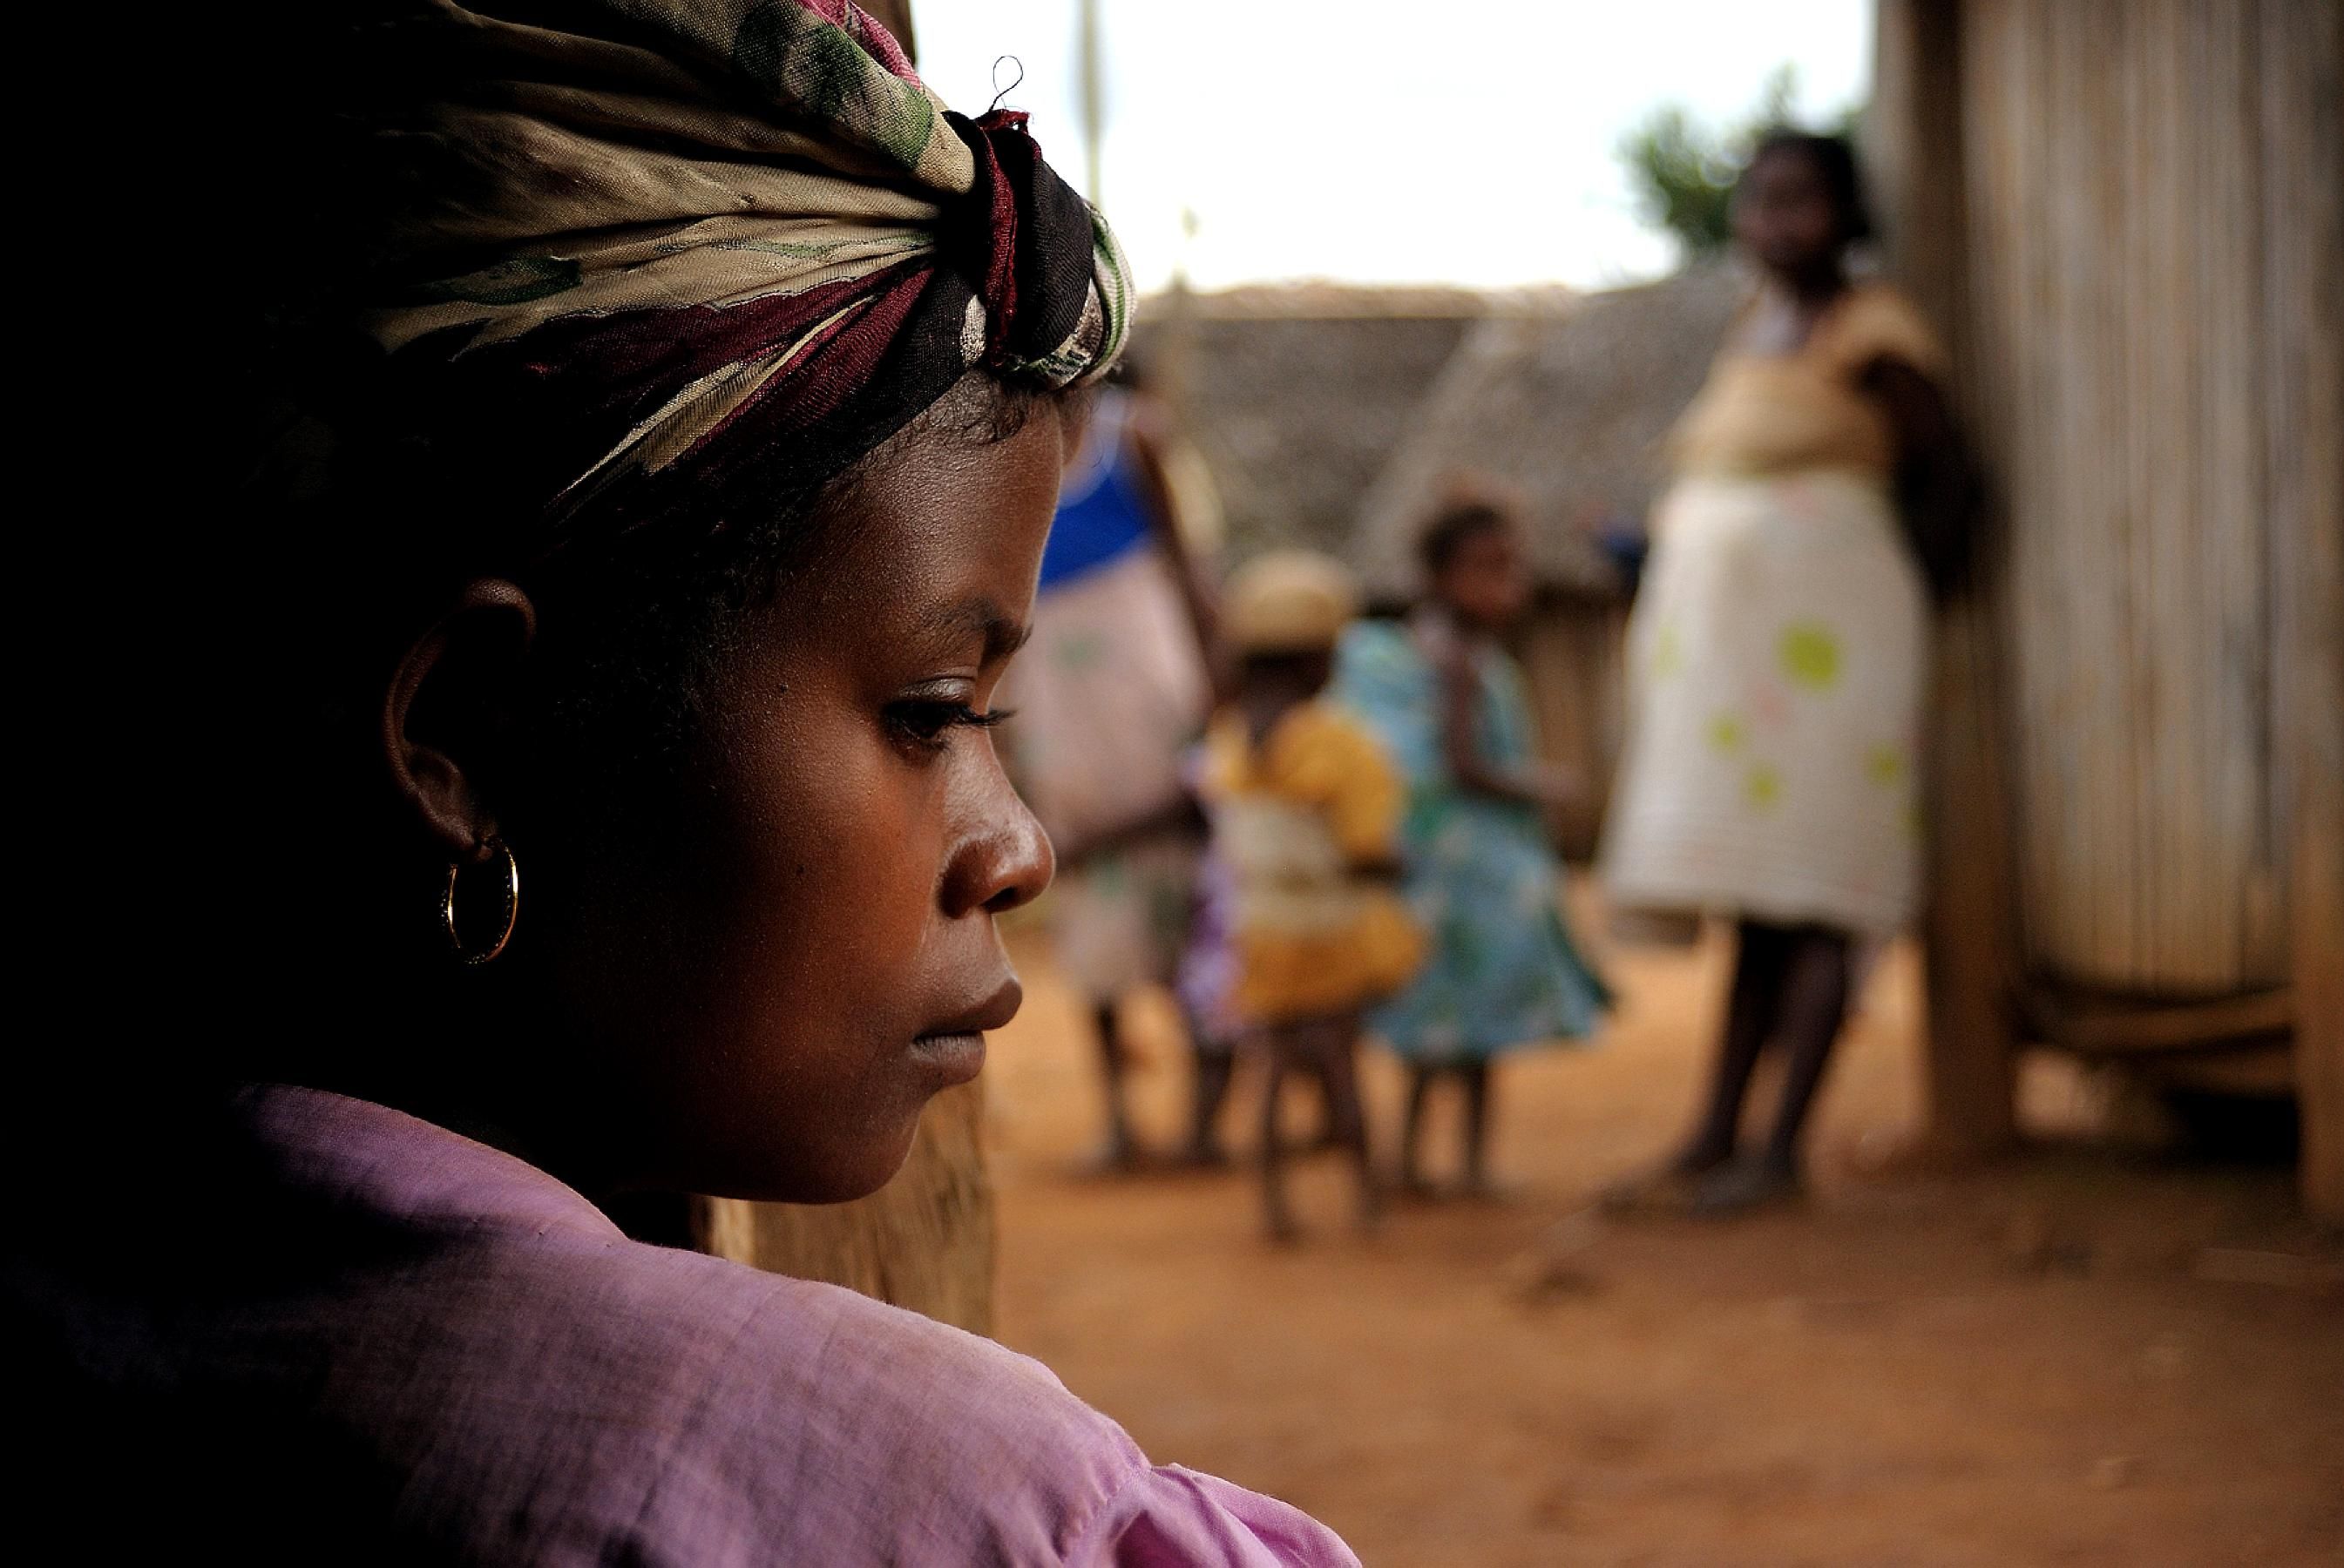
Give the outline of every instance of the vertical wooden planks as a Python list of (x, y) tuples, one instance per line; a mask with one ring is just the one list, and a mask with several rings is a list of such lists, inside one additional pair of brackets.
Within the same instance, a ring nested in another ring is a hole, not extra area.
[(2009, 504), (2007, 618), (2017, 871), (2025, 953), (2031, 970), (2056, 982), (2140, 995), (2204, 996), (2269, 985), (2284, 978), (2271, 813), (2263, 441), (2266, 337), (2257, 317), (2265, 220), (2257, 177), (2263, 137), (2253, 8), (2183, 0), (1975, 0), (1963, 10), (1972, 374), (1985, 439)]
[(2303, 1131), (2302, 1190), (2307, 1208), (2328, 1223), (2344, 1228), (2344, 16), (2332, 0), (2262, 0), (2258, 39), (2262, 142), (2267, 153), (2260, 195), (2266, 232), (2262, 333), (2269, 346), (2265, 381), (2273, 676), (2278, 696), (2272, 726), (2288, 881), (2286, 905), (2296, 1015), (2295, 1069)]

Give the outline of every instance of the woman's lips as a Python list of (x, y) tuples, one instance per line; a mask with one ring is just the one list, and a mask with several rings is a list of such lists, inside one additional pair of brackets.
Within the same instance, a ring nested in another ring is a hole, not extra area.
[(925, 1033), (912, 1041), (911, 1053), (914, 1059), (929, 1067), (949, 1086), (972, 1081), (981, 1071), (986, 1053), (985, 1040), (982, 1032)]
[(1012, 975), (978, 1002), (915, 1038), (912, 1043), (913, 1055), (935, 1067), (949, 1084), (974, 1080), (983, 1067), (985, 1052), (985, 1032), (1007, 1025), (1022, 1005), (1022, 986)]

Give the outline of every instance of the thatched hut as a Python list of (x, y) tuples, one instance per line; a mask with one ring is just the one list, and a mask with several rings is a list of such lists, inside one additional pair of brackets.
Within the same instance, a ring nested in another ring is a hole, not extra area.
[(1361, 501), (1458, 347), (1486, 308), (1485, 297), (1466, 290), (1301, 285), (1202, 294), (1176, 290), (1144, 303), (1131, 351), (1156, 389), (1171, 403), (1213, 477), (1226, 519), (1226, 551), (1236, 561), (1274, 546), (1302, 546), (1348, 557)]
[(2344, 175), (2339, 125), (2344, 14), (2332, 0), (1880, 0), (1876, 102), (1867, 123), (1899, 272), (1952, 330), (1958, 393), (1988, 457), (2001, 503), (1976, 590), (1944, 625), (1935, 908), (1930, 924), (1933, 1127), (1945, 1142), (1975, 1148), (2009, 1134), (2012, 1049), (2042, 1042), (2113, 1061), (2150, 1082), (2293, 1090), (2302, 1109), (2304, 1192), (2314, 1211), (2344, 1223)]
[(1564, 850), (1577, 857), (1592, 852), (1620, 743), (1623, 684), (1620, 656), (1627, 588), (1597, 538), (1601, 530), (1640, 533), (1661, 474), (1661, 440), (1698, 387), (1743, 287), (1724, 266), (1702, 266), (1659, 283), (1529, 307), (1513, 301), (1495, 310), (1465, 337), (1361, 502), (1353, 554), (1377, 598), (1403, 599), (1417, 589), (1412, 542), (1422, 519), (1452, 486), (1494, 483), (1519, 502), (1528, 526), (1541, 594), (1520, 643), (1547, 753), (1586, 780), (1590, 793), (1561, 826)]

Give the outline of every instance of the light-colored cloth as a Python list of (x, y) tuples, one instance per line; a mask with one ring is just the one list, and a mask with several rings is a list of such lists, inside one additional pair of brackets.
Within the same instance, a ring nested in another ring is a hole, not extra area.
[(1753, 355), (1730, 347), (1719, 355), (1704, 385), (1673, 429), (1668, 441), (1675, 471), (1682, 476), (1750, 477), (1829, 468), (1886, 476), (1897, 457), (1895, 433), (1884, 407), (1858, 386), (1863, 374), (1880, 358), (1897, 359), (1932, 377), (1942, 372), (1945, 357), (1936, 338), (1915, 307), (1889, 285), (1868, 281), (1854, 285), (1824, 312), (1796, 352), (1779, 356)]
[[(1571, 942), (1560, 909), (1562, 873), (1534, 809), (1461, 790), (1449, 770), (1442, 734), (1442, 695), (1436, 643), (1456, 635), (1436, 613), (1420, 612), (1409, 625), (1374, 620), (1353, 626), (1340, 643), (1333, 696), (1371, 727), (1406, 778), (1409, 797), (1403, 834), (1407, 901), (1429, 944), (1426, 964), (1406, 989), (1370, 1015), (1370, 1028), (1407, 1060), (1430, 1065), (1481, 1060), (1515, 1047), (1582, 1037), (1591, 1031), (1609, 993)], [(1531, 715), (1522, 673), (1501, 650), (1488, 646), (1471, 651), (1480, 687), (1472, 724), (1478, 753), (1495, 767), (1520, 768), (1534, 756)]]
[[(539, 0), (524, 9), (355, 0), (289, 30), (290, 74), (335, 84), (318, 119), (284, 126), (298, 226), (256, 244), (256, 263), (289, 276), (281, 317), (337, 347), (285, 390), (315, 421), (336, 427), (352, 405), (373, 462), (411, 469), (419, 455), (497, 473), (496, 508), (550, 549), (581, 528), (637, 527), (681, 514), (709, 523), (707, 495), (752, 472), (819, 483), (900, 428), (975, 367), (1014, 382), (1061, 387), (1104, 375), (1121, 349), (1132, 304), (1126, 264), (1106, 224), (1043, 161), (1019, 112), (956, 116), (920, 81), (892, 35), (849, 0)], [(387, 357), (369, 401), (331, 378), (353, 360), (343, 329), (363, 330)]]
[(1615, 906), (1694, 910), (1884, 934), (1904, 926), (1915, 912), (1919, 877), (1918, 726), (1925, 674), (1925, 596), (1883, 482), (1841, 470), (1771, 477), (1680, 478), (1664, 498), (1629, 638), (1632, 722), (1602, 848), (1601, 872)]
[(1397, 990), (1420, 962), (1422, 940), (1399, 899), (1353, 869), (1395, 859), (1405, 790), (1377, 741), (1354, 718), (1321, 699), (1288, 710), (1256, 747), (1242, 715), (1231, 710), (1217, 717), (1207, 737), (1202, 787), (1212, 823), (1214, 852), (1228, 868), (1233, 889), (1228, 917), (1238, 976), (1228, 1003), (1248, 1023), (1270, 1025), (1359, 1008)]
[(1885, 284), (1853, 286), (1816, 323), (1797, 352), (1774, 357), (1726, 350), (1672, 437), (1679, 477), (1655, 510), (1652, 548), (1629, 630), (1630, 729), (1601, 860), (1610, 896), (1622, 910), (1698, 910), (1885, 934), (1910, 921), (1919, 895), (1919, 719), (1926, 685), (1926, 590), (1903, 537), (1890, 488), (1896, 446), (1886, 414), (1858, 382), (1883, 357), (1934, 373), (1944, 356), (1918, 312)]
[(1028, 644), (1007, 673), (998, 700), (1018, 716), (1005, 731), (1010, 766), (1024, 795), (1060, 849), (1060, 871), (1043, 906), (1061, 971), (1093, 1003), (1110, 1001), (1139, 987), (1172, 983), (1187, 940), (1202, 834), (1191, 822), (1132, 832), (1135, 826), (1178, 811), (1188, 794), (1181, 769), (1204, 722), (1210, 695), (1204, 660), (1138, 467), (1128, 396), (1111, 387), (1098, 395), (1081, 449), (1068, 467), (1044, 558)]
[[(960, 133), (886, 30), (847, 0), (548, 0), (523, 25), (455, 5), (382, 6), (383, 16), (353, 16), (404, 91), (354, 106), (359, 122), (383, 150), (393, 191), (370, 205), (380, 224), (375, 266), (409, 280), (406, 297), (370, 314), (376, 336), (392, 350), (444, 327), (464, 327), (476, 349), (571, 317), (744, 303), (863, 278), (908, 262), (935, 266), (956, 207), (973, 206), (972, 227), (990, 226), (1005, 174), (990, 130)], [(1123, 263), (1105, 226), (1077, 208), (1091, 286), (1030, 357), (1035, 372), (1059, 383), (1106, 368), (1120, 347), (1130, 297)], [(665, 407), (653, 418), (662, 443), (706, 427), (739, 400), (703, 385), (691, 408)], [(807, 350), (803, 337), (722, 367), (729, 381), (760, 382)], [(460, 53), (464, 70), (411, 70), (437, 52)], [(980, 341), (1010, 329), (997, 313), (973, 320)], [(475, 265), (453, 276), (429, 267), (460, 255)], [(865, 302), (848, 290), (835, 303), (845, 317)], [(1000, 134), (1022, 136), (1022, 117), (1007, 117)]]
[(1179, 825), (1120, 840), (1059, 871), (1044, 905), (1058, 967), (1069, 984), (1094, 1004), (1109, 1002), (1142, 987), (1172, 984), (1179, 974), (1189, 937), (1204, 839), (1192, 827)]
[(1338, 1538), (1292, 1508), (1205, 1474), (1150, 1464), (1118, 1426), (1073, 1397), (1045, 1367), (991, 1342), (844, 1291), (629, 1241), (577, 1192), (523, 1161), (384, 1107), (316, 1091), (268, 1086), (241, 1092), (199, 1161), (173, 1172), (172, 1201), (203, 1229), (177, 1271), (127, 1268), (94, 1228), (81, 1260), (12, 1255), (5, 1278), (23, 1386), (67, 1391), (74, 1420), (100, 1435), (119, 1508), (138, 1509), (136, 1488), (168, 1490), (197, 1512), (161, 1520), (177, 1556), (225, 1547), (235, 1560), (686, 1565), (760, 1564), (1353, 1564)]
[(1170, 558), (1147, 517), (1119, 396), (1103, 393), (1081, 451), (1068, 470), (1045, 558), (1028, 643), (1005, 677), (997, 701), (1017, 716), (1003, 732), (1020, 790), (1060, 849), (1066, 874), (1076, 875), (1091, 845), (1166, 814), (1184, 801), (1184, 756), (1203, 728), (1211, 699), (1206, 668)]

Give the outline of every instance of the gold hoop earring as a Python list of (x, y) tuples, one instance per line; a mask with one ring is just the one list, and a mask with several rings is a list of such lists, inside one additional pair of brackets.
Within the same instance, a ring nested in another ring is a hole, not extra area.
[(518, 862), (510, 848), (499, 838), (490, 837), (484, 847), (503, 856), (503, 924), (492, 945), (481, 952), (466, 951), (457, 921), (455, 905), (458, 881), (464, 864), (460, 859), (450, 863), (439, 910), (448, 937), (460, 960), (470, 966), (484, 965), (498, 957), (506, 948), (517, 921), (519, 893)]

